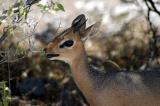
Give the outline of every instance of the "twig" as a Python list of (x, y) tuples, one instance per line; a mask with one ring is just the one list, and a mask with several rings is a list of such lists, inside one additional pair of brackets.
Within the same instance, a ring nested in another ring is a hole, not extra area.
[(0, 45), (1, 45), (3, 41), (7, 38), (8, 34), (7, 35), (9, 28), (7, 27), (6, 26), (3, 30), (3, 34), (0, 38)]
[(57, 33), (59, 29), (60, 27), (61, 29), (60, 25), (61, 27), (61, 22), (60, 20), (59, 25), (55, 32), (57, 35)]
[[(148, 1), (151, 5), (153, 9), (153, 11), (152, 9), (150, 10), (155, 12), (160, 16), (160, 13), (156, 7), (154, 2), (152, 0), (148, 0)], [(147, 0), (145, 0), (145, 1), (146, 1)], [(147, 7), (148, 7), (148, 6), (147, 5)]]
[(151, 49), (150, 58), (151, 60), (150, 61), (154, 59), (155, 59), (156, 56), (157, 58), (158, 53), (158, 49), (156, 45), (156, 37), (157, 29), (153, 24), (151, 21), (150, 16), (150, 12), (154, 12), (158, 14), (160, 17), (160, 13), (156, 7), (153, 1), (151, 0), (144, 0), (145, 3), (148, 9), (147, 14), (147, 19), (149, 23), (150, 29), (152, 32), (152, 37), (150, 41), (150, 51)]
[(105, 62), (111, 63), (113, 65), (119, 70), (122, 70), (120, 66), (115, 62), (111, 60), (106, 60)]

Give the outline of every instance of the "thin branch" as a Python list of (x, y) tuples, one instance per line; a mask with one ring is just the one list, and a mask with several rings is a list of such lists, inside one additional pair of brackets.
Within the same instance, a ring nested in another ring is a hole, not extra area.
[[(151, 0), (144, 0), (145, 3), (148, 9), (147, 12), (147, 17), (146, 17), (149, 23), (150, 29), (152, 32), (152, 37), (150, 41), (150, 51), (151, 49), (150, 58), (151, 60), (155, 59), (156, 56), (157, 58), (158, 50), (158, 49), (156, 45), (156, 37), (157, 29), (153, 24), (151, 21), (150, 17), (150, 13), (153, 12), (157, 13), (160, 17), (160, 13), (157, 9), (153, 1)], [(149, 4), (152, 6), (151, 8), (149, 5)]]
[[(154, 13), (155, 11), (160, 17), (160, 13), (156, 7), (154, 2), (152, 0), (148, 0), (148, 1), (151, 5), (153, 9)], [(145, 1), (146, 1), (147, 0), (145, 0)]]
[(3, 34), (0, 38), (0, 45), (1, 45), (3, 41), (7, 38), (8, 34), (7, 35), (9, 28), (7, 27), (6, 26), (3, 30)]

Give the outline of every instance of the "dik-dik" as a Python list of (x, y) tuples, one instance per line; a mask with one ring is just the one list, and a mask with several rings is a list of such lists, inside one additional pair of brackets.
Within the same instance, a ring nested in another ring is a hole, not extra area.
[(89, 64), (87, 59), (87, 55), (83, 44), (87, 38), (94, 35), (98, 30), (99, 25), (100, 27), (100, 22), (98, 22), (86, 28), (86, 19), (84, 15), (80, 15), (74, 19), (70, 28), (67, 29), (63, 32), (55, 37), (52, 42), (50, 42), (44, 50), (48, 59), (51, 60), (60, 60), (65, 62), (69, 64), (74, 80), (76, 84), (82, 92), (91, 106), (160, 106), (160, 71), (154, 71), (156, 70), (148, 71), (131, 71), (133, 72), (127, 71), (107, 71), (103, 72), (92, 68)]

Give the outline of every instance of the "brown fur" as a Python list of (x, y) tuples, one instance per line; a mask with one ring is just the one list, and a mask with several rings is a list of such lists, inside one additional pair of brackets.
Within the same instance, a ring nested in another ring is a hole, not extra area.
[[(57, 53), (61, 55), (59, 57), (55, 57), (54, 60), (58, 59), (67, 62), (70, 66), (73, 77), (76, 83), (79, 88), (83, 93), (91, 106), (160, 106), (160, 71), (146, 71), (140, 72), (132, 71), (134, 72), (118, 71), (107, 71), (106, 73), (90, 68), (87, 60), (87, 56), (84, 47), (82, 40), (81, 42), (81, 37), (77, 34), (79, 33), (74, 33), (70, 28), (69, 31), (65, 31), (68, 33), (62, 34), (64, 36), (57, 36), (46, 48), (46, 53)], [(66, 48), (61, 49), (59, 48), (59, 44), (66, 39), (73, 39), (75, 42), (74, 46), (70, 49)]]

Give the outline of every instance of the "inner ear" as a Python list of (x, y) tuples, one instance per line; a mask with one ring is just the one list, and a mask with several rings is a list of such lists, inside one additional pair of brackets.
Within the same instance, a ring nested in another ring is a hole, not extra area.
[(79, 34), (84, 33), (86, 26), (86, 21), (87, 21), (84, 14), (82, 14), (78, 16), (72, 21), (72, 26), (71, 26), (74, 32), (78, 32)]
[(90, 26), (85, 30), (83, 34), (81, 34), (81, 38), (83, 42), (84, 41), (89, 37), (91, 37), (97, 35), (98, 31), (99, 33), (99, 28), (101, 24), (101, 21), (99, 21), (94, 24)]

